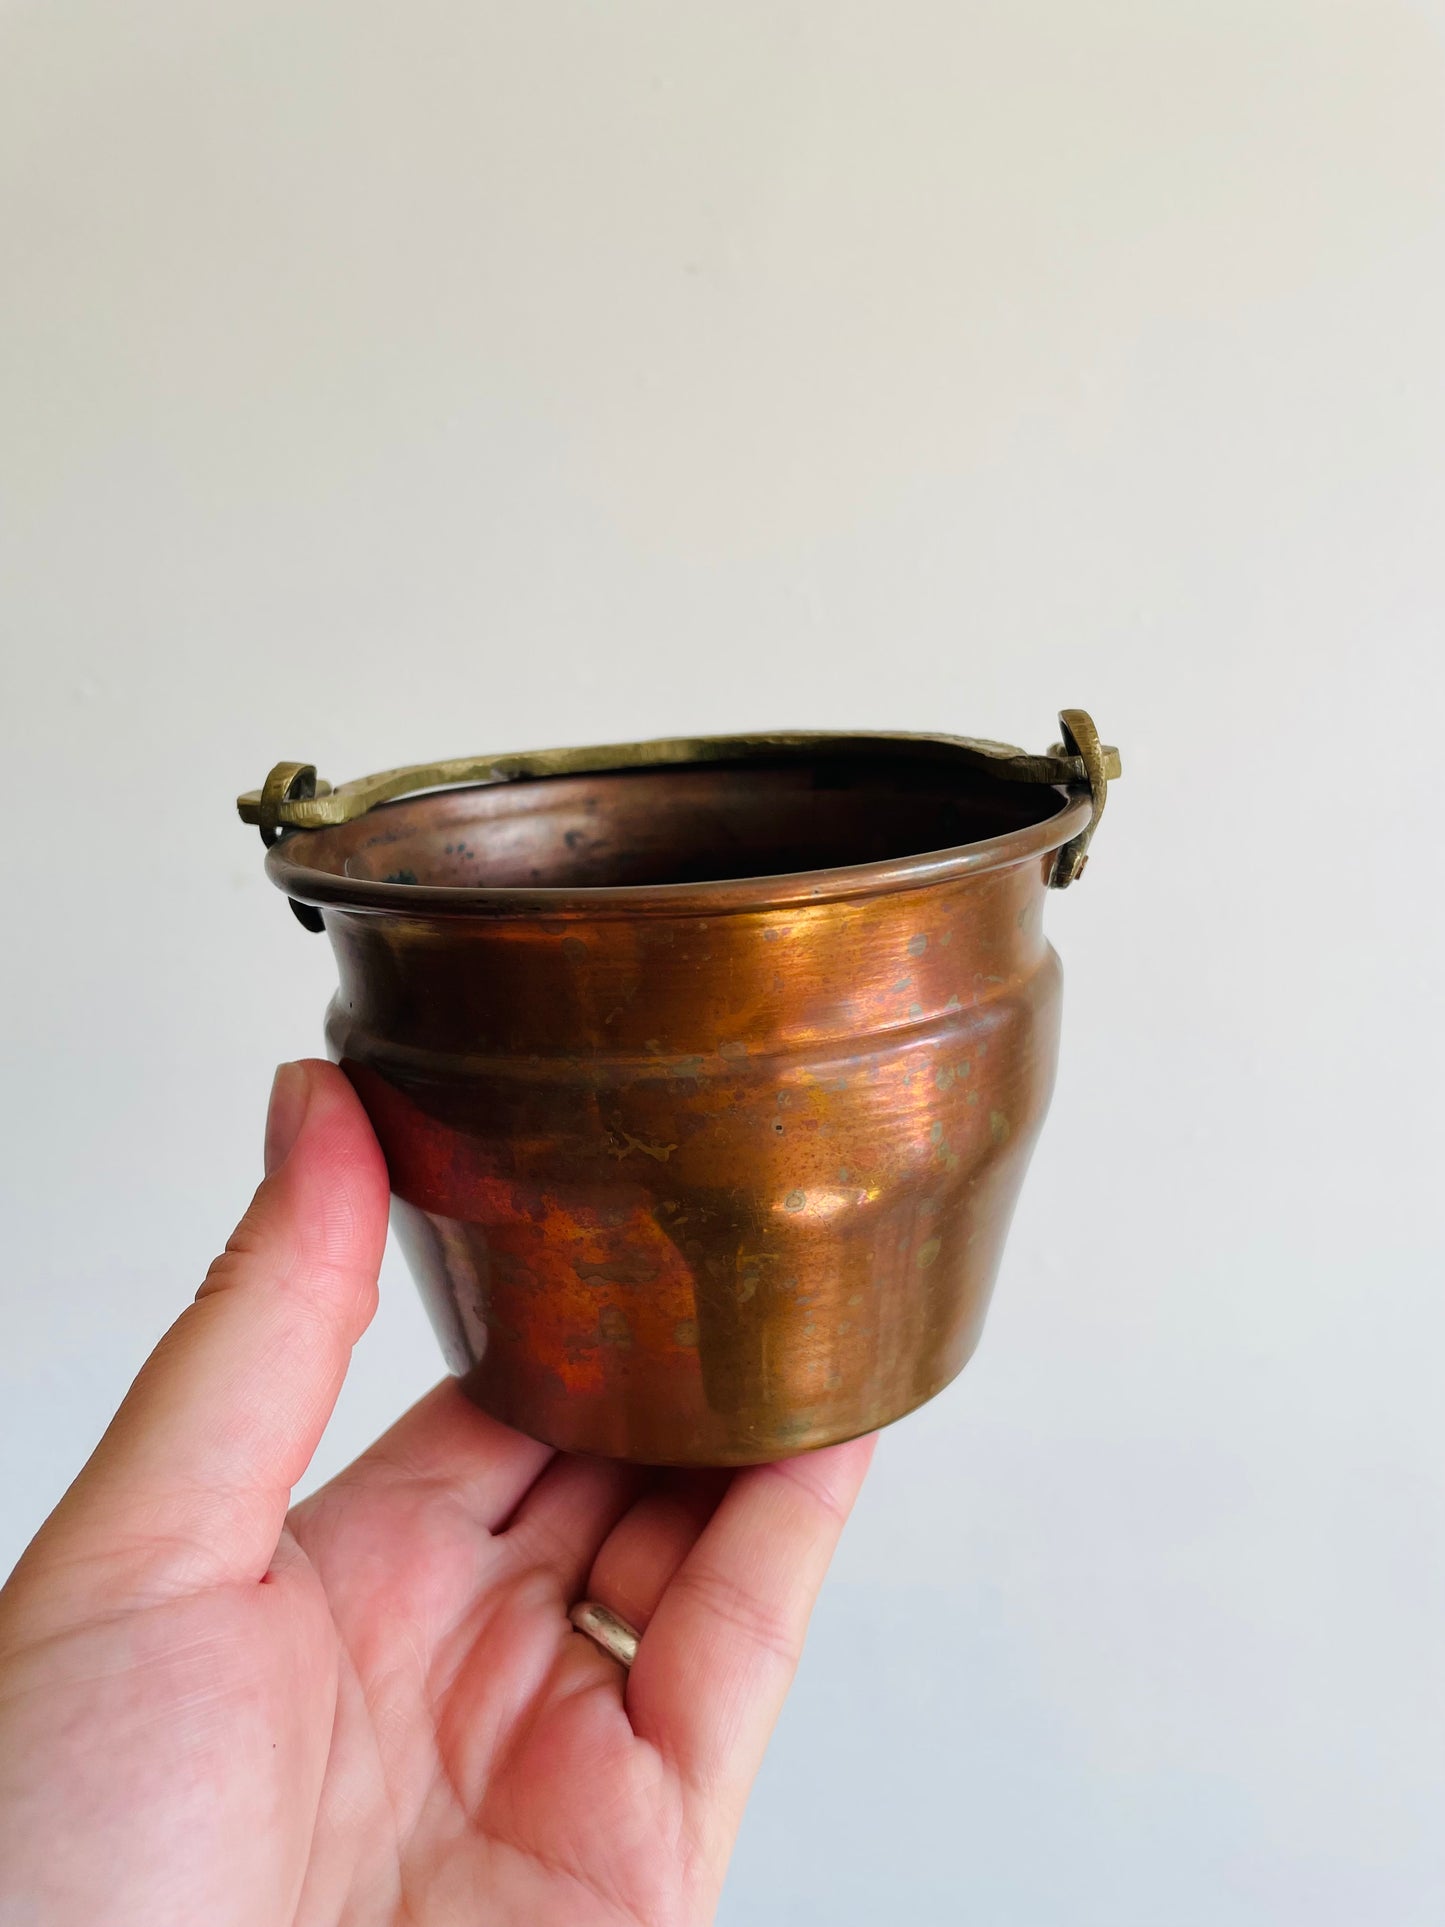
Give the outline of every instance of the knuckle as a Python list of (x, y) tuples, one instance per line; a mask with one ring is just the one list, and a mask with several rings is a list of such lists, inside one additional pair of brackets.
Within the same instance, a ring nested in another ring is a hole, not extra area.
[(802, 1498), (806, 1506), (839, 1529), (846, 1523), (847, 1513), (826, 1483), (820, 1480), (808, 1460), (783, 1460), (761, 1468), (762, 1473), (784, 1483)]
[(791, 1668), (797, 1664), (802, 1643), (787, 1614), (711, 1563), (684, 1566), (673, 1583), (691, 1595), (695, 1604), (754, 1649)]

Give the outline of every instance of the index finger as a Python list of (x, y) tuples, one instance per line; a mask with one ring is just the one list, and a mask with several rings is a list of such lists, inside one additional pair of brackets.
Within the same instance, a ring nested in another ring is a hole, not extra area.
[(818, 1591), (870, 1462), (875, 1440), (870, 1437), (740, 1472), (664, 1593), (645, 1633), (627, 1684), (627, 1710), (637, 1735), (655, 1744), (689, 1784), (740, 1810), (795, 1672)]

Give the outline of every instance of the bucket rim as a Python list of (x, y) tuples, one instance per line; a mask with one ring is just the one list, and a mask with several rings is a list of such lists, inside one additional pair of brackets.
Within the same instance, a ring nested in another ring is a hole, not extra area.
[[(466, 885), (399, 882), (349, 876), (306, 860), (309, 852), (351, 841), (364, 826), (373, 830), (393, 811), (495, 785), (470, 783), (440, 787), (382, 804), (352, 822), (286, 833), (266, 852), (265, 867), (271, 882), (293, 901), (335, 912), (415, 920), (541, 916), (562, 919), (731, 914), (783, 910), (933, 887), (1045, 858), (1087, 829), (1094, 812), (1090, 796), (1054, 783), (1029, 786), (1054, 791), (1057, 806), (1037, 821), (960, 845), (854, 864), (742, 877), (636, 884)], [(898, 739), (881, 732), (875, 739), (880, 750), (896, 746)], [(607, 772), (622, 777), (674, 763)], [(569, 779), (559, 775), (521, 778), (528, 783)]]

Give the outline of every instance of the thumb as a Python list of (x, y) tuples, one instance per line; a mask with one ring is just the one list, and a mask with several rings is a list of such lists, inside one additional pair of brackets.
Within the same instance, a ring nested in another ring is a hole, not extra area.
[(93, 1456), (22, 1564), (59, 1554), (68, 1568), (95, 1572), (112, 1604), (177, 1594), (228, 1581), (260, 1580), (273, 1558), (293, 1487), (310, 1462), (343, 1382), (353, 1346), (372, 1318), (387, 1221), (388, 1183), (383, 1158), (358, 1099), (344, 1075), (328, 1063), (283, 1064), (274, 1083), (266, 1137), (266, 1179), (196, 1297), (147, 1361)]

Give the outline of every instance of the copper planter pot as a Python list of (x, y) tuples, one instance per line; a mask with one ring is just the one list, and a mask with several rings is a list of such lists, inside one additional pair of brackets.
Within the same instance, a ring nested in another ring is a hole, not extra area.
[[(1041, 929), (1046, 887), (1076, 875), (1116, 763), (1080, 712), (1066, 712), (1065, 745), (1044, 758), (948, 738), (867, 736), (730, 739), (440, 765), (327, 791), (304, 766), (282, 765), (241, 810), (263, 826), (271, 878), (332, 939), (341, 975), (325, 1032), (375, 1125), (392, 1174), (395, 1224), (453, 1370), (480, 1406), (562, 1449), (651, 1462), (724, 1466), (777, 1458), (889, 1424), (948, 1384), (976, 1346), (1015, 1199), (1050, 1096), (1058, 1039), (1060, 966)], [(471, 782), (373, 806), (372, 802), (466, 774)]]

